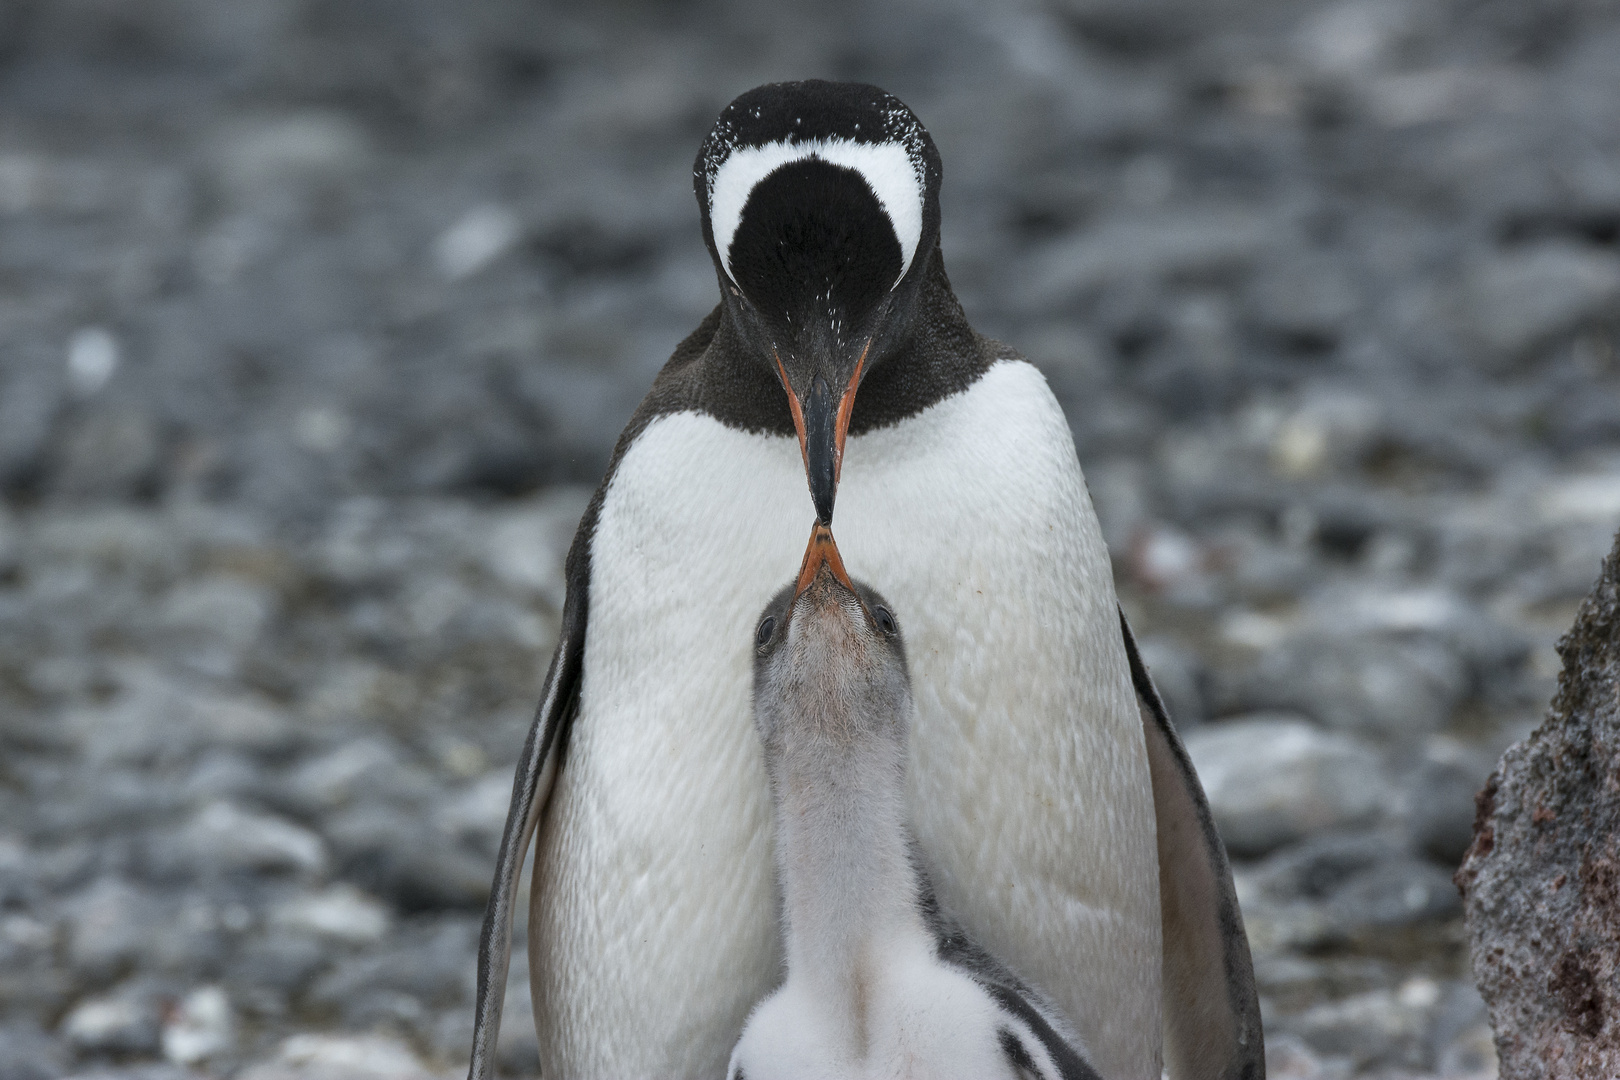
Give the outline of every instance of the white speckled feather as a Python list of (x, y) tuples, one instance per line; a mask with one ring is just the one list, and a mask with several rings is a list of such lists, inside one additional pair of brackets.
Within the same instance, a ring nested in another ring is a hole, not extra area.
[[(968, 389), (899, 424), (848, 440), (835, 524), (848, 572), (886, 594), (904, 628), (916, 707), (907, 803), (942, 902), (980, 943), (1041, 988), (1071, 1017), (1101, 1075), (1136, 1080), (1159, 1078), (1161, 934), (1153, 802), (1140, 718), (1123, 651), (1109, 564), (1062, 413), (1038, 371), (1022, 361), (1001, 361)], [(779, 980), (768, 789), (750, 708), (752, 622), (797, 568), (812, 513), (796, 441), (738, 432), (696, 412), (655, 418), (624, 455), (607, 491), (595, 532), (580, 710), (538, 842), (530, 937), (543, 1070), (548, 1077), (718, 1077), (751, 1006)]]

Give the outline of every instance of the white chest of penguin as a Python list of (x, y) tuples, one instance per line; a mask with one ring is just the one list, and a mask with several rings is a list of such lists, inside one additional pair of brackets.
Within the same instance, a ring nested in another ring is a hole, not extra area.
[[(1062, 414), (1039, 372), (1023, 361), (1001, 361), (967, 389), (896, 425), (848, 440), (834, 524), (848, 570), (888, 596), (903, 628), (915, 703), (907, 806), (942, 902), (979, 942), (1049, 994), (1070, 1016), (1104, 1078), (1159, 1078), (1160, 926), (1154, 812), (1140, 720), (1123, 652), (1109, 564)], [(537, 847), (530, 936), (543, 1075), (562, 1078), (719, 1077), (751, 1006), (781, 980), (767, 782), (751, 718), (752, 634), (760, 609), (795, 573), (812, 513), (797, 441), (736, 431), (701, 413), (676, 413), (653, 420), (624, 455), (605, 496), (594, 535), (586, 648), (579, 711)]]

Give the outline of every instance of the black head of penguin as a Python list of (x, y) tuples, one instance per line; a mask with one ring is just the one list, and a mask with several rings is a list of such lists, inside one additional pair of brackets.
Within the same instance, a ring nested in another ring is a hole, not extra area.
[(693, 170), (704, 235), (719, 277), (723, 304), (744, 349), (783, 383), (801, 445), (818, 521), (830, 522), (845, 438), (857, 388), (866, 374), (889, 358), (912, 333), (917, 296), (939, 238), (940, 159), (929, 133), (905, 105), (876, 86), (811, 80), (762, 86), (741, 95), (724, 110), (700, 150)]

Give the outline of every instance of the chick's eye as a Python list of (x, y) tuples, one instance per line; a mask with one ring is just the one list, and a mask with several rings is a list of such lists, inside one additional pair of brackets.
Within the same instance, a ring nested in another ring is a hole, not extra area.
[(897, 632), (897, 626), (891, 612), (885, 607), (877, 606), (873, 613), (876, 624), (883, 633), (891, 636)]
[(756, 643), (759, 647), (763, 647), (769, 642), (774, 631), (776, 620), (774, 616), (767, 616), (760, 623), (756, 632)]

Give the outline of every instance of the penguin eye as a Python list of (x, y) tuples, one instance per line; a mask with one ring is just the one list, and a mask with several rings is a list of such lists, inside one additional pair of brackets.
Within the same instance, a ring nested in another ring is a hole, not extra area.
[(879, 629), (887, 636), (892, 636), (897, 633), (897, 625), (892, 614), (886, 607), (879, 605), (874, 608), (873, 617)]
[(775, 616), (766, 616), (759, 625), (756, 632), (756, 645), (762, 648), (769, 643), (776, 624)]

